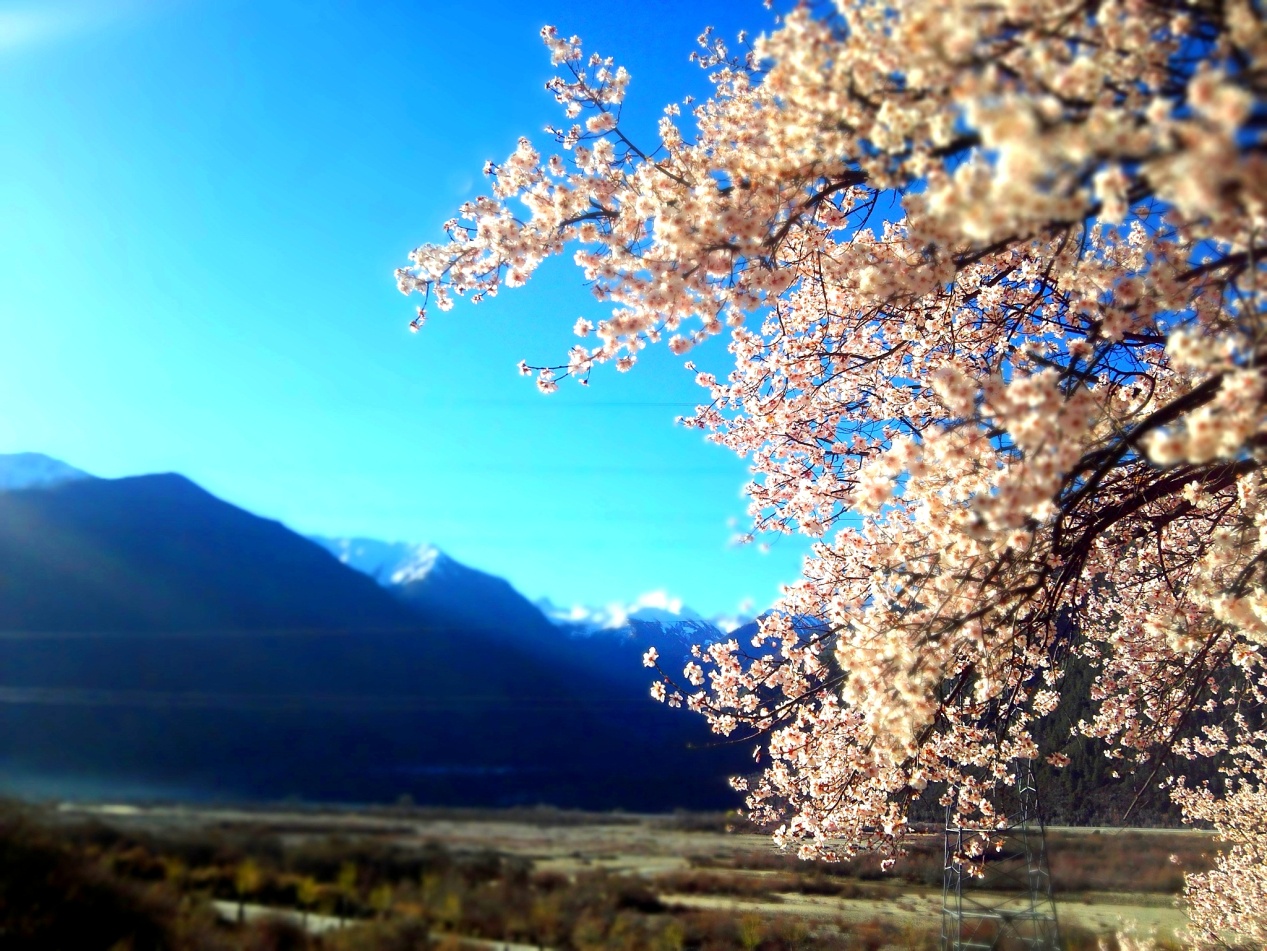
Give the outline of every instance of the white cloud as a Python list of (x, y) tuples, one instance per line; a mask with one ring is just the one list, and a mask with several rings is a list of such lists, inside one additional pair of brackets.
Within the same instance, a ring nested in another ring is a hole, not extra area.
[(682, 612), (682, 602), (681, 598), (670, 597), (667, 592), (662, 589), (645, 593), (635, 600), (630, 607), (630, 613), (643, 608), (648, 608), (662, 610), (676, 615)]

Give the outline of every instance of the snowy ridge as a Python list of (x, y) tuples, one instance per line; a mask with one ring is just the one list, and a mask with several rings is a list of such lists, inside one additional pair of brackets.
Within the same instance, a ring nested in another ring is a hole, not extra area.
[(0, 491), (6, 491), (50, 487), (64, 483), (95, 478), (89, 474), (51, 457), (40, 453), (25, 452), (12, 454), (0, 454)]
[(536, 602), (548, 618), (558, 624), (579, 627), (592, 631), (617, 630), (626, 628), (631, 620), (675, 624), (685, 620), (690, 621), (703, 620), (698, 614), (683, 606), (681, 599), (673, 598), (662, 590), (647, 593), (627, 604), (613, 603), (599, 609), (577, 604), (569, 608), (559, 607), (546, 598)]
[(435, 573), (442, 573), (454, 563), (435, 546), (423, 543), (390, 542), (361, 538), (331, 538), (309, 535), (309, 539), (329, 551), (345, 565), (371, 577), (383, 586), (400, 585), (424, 579)]
[(577, 604), (565, 609), (544, 598), (536, 604), (553, 623), (578, 633), (587, 634), (637, 631), (640, 626), (656, 625), (668, 632), (700, 640), (711, 641), (750, 622), (754, 616), (745, 612), (705, 618), (662, 590), (645, 593), (628, 604), (613, 603), (599, 609)]
[[(615, 602), (600, 608), (578, 605), (562, 607), (544, 598), (534, 604), (550, 623), (571, 636), (610, 635), (669, 636), (686, 644), (710, 643), (751, 621), (754, 616), (743, 611), (711, 618), (703, 617), (663, 590), (656, 590), (642, 595), (628, 603)], [(310, 540), (320, 545), (349, 567), (369, 576), (385, 587), (402, 586), (425, 579), (442, 580), (457, 586), (449, 593), (462, 597), (461, 576), (469, 576), (473, 571), (458, 564), (433, 545), (424, 543), (390, 542), (361, 538), (336, 538), (309, 536)], [(482, 605), (471, 603), (466, 608), (479, 612)]]

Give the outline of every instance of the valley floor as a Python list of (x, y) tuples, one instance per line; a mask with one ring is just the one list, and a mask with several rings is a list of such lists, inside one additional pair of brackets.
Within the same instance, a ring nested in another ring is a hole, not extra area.
[[(211, 837), (220, 843), (270, 842), (273, 907), (249, 903), (247, 919), (281, 914), (313, 933), (329, 930), (344, 919), (330, 914), (331, 902), (348, 900), (350, 920), (363, 922), (371, 905), (374, 919), (419, 915), (450, 941), (479, 938), (486, 947), (512, 942), (570, 947), (602, 947), (581, 932), (610, 930), (627, 908), (642, 912), (649, 946), (672, 945), (694, 927), (725, 931), (715, 918), (741, 923), (740, 944), (762, 937), (754, 947), (772, 947), (810, 933), (834, 946), (932, 946), (941, 917), (941, 838), (932, 834), (914, 837), (911, 853), (887, 876), (871, 861), (836, 867), (804, 863), (776, 850), (765, 834), (729, 830), (727, 816), (588, 814), (542, 808), (521, 810), (253, 808), (63, 804), (55, 810), (56, 821), (69, 825), (90, 819), (159, 843)], [(1206, 868), (1212, 844), (1207, 834), (1191, 830), (1109, 829), (1049, 829), (1048, 844), (1059, 919), (1073, 946), (1085, 946), (1131, 922), (1171, 943), (1179, 942), (1185, 919), (1178, 903), (1183, 871)], [(283, 900), (303, 870), (303, 856), (316, 852), (361, 880), (349, 886), (356, 899), (313, 877), (325, 914)], [(474, 915), (481, 889), (502, 888), (514, 877), (527, 895), (503, 899), (525, 909), (519, 916)], [(447, 855), (443, 870), (395, 882), (386, 868), (406, 855)], [(612, 920), (599, 924), (572, 892), (588, 894), (596, 889), (622, 893), (613, 899), (603, 892)], [(462, 855), (493, 863), (483, 882), (460, 881)], [(222, 918), (234, 921), (237, 907), (220, 884), (215, 905)], [(848, 935), (872, 935), (879, 941), (850, 942)], [(704, 947), (730, 947), (724, 939)], [(360, 873), (346, 870), (359, 861)]]

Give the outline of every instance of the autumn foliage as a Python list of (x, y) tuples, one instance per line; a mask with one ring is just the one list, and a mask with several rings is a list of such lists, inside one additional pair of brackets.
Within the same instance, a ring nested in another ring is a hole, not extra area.
[[(754, 529), (811, 536), (812, 555), (752, 644), (715, 644), (660, 693), (705, 714), (722, 735), (760, 734), (764, 772), (745, 787), (750, 813), (808, 856), (899, 846), (912, 801), (931, 785), (964, 822), (989, 823), (1019, 761), (1047, 758), (1059, 766), (1067, 738), (1043, 731), (1070, 663), (1093, 668), (1095, 714), (1078, 726), (1128, 768), (1156, 772), (1191, 819), (1214, 824), (1233, 843), (1217, 869), (1188, 881), (1197, 931), (1212, 940), (1226, 928), (1267, 941), (1266, 513), (1264, 391), (1267, 194), (1267, 38), (1261, 5), (1244, 0), (887, 0), (839, 0), (834, 7), (798, 6), (738, 54), (707, 32), (696, 57), (714, 86), (705, 102), (666, 108), (655, 144), (638, 143), (620, 122), (629, 74), (548, 27), (542, 34), (561, 76), (549, 85), (568, 117), (547, 157), (525, 138), (505, 162), (486, 167), (493, 188), (446, 225), (449, 241), (417, 248), (398, 285), (439, 309), (525, 283), (544, 258), (569, 252), (609, 312), (574, 327), (581, 340), (557, 366), (521, 366), (546, 393), (608, 361), (625, 371), (654, 343), (682, 356), (708, 337), (728, 333), (734, 368), (722, 376), (696, 371), (707, 398), (687, 422), (751, 461)], [(1219, 783), (1186, 783), (1183, 763), (1214, 762)]]

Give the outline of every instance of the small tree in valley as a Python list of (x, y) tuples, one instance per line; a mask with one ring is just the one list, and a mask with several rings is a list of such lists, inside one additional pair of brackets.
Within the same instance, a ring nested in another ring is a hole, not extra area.
[(263, 876), (260, 867), (253, 859), (248, 858), (241, 861), (235, 870), (234, 877), (235, 890), (238, 896), (238, 906), (237, 919), (239, 923), (243, 923), (245, 912), (244, 907), (247, 900), (259, 890), (263, 882)]

